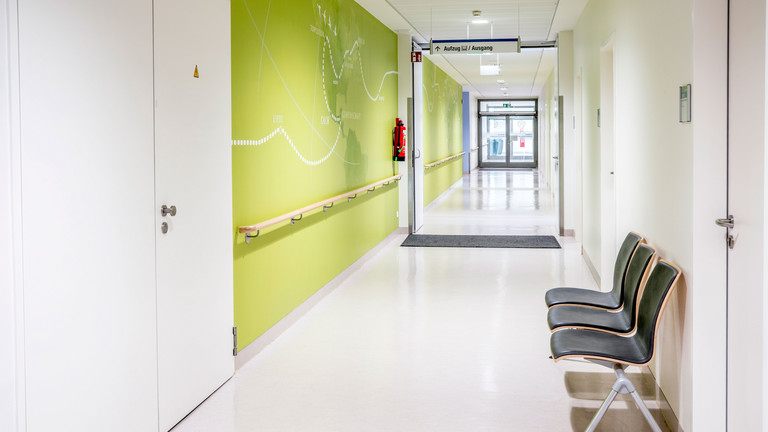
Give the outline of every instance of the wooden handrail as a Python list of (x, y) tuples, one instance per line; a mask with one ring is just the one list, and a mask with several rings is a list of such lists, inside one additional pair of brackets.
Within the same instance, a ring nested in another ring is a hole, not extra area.
[[(323, 211), (332, 207), (334, 202), (346, 199), (350, 200), (356, 198), (357, 194), (367, 191), (372, 191), (379, 186), (385, 185), (391, 182), (400, 180), (403, 174), (398, 174), (388, 178), (330, 198), (304, 207), (300, 209), (287, 213), (253, 225), (239, 227), (239, 233), (245, 233), (247, 243), (253, 238), (258, 236), (259, 231), (266, 228), (291, 219), (292, 224), (302, 218), (304, 214), (316, 209), (323, 207)], [(250, 235), (251, 232), (256, 232), (256, 235)]]
[(427, 164), (424, 165), (424, 169), (430, 168), (449, 161), (457, 158), (462, 156), (466, 153), (462, 152), (457, 154), (452, 155), (440, 160)]

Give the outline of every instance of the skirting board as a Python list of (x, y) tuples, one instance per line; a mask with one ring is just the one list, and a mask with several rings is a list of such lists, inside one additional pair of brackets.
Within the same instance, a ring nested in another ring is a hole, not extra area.
[(601, 279), (599, 274), (591, 260), (582, 245), (581, 252), (583, 257), (591, 274), (597, 285), (598, 289), (602, 288), (601, 287)]
[(373, 258), (379, 252), (392, 241), (402, 241), (404, 236), (408, 234), (408, 228), (398, 228), (391, 234), (320, 289), (255, 340), (238, 352), (235, 358), (235, 369), (238, 370), (274, 341), (283, 333), (305, 315), (325, 297), (332, 292), (350, 276)]
[(571, 229), (564, 229), (563, 234), (564, 237), (575, 237), (575, 230)]
[(684, 432), (684, 431), (677, 417), (663, 392), (659, 386), (649, 366), (647, 366), (640, 368), (643, 378), (646, 382), (651, 384), (654, 388), (654, 393), (656, 402), (661, 412), (664, 421), (671, 432)]
[(457, 188), (463, 187), (464, 176), (467, 173), (462, 174), (462, 178), (450, 186), (437, 197), (424, 207), (424, 212), (426, 212), (437, 205), (445, 199), (446, 199), (449, 194)]

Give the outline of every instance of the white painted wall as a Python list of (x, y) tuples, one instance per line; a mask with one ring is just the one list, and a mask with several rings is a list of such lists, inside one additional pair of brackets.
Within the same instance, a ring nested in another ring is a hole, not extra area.
[(12, 126), (11, 65), (12, 61), (11, 40), (16, 40), (15, 16), (15, 3), (4, 0), (0, 3), (0, 41), (0, 431), (16, 431), (17, 427), (16, 344), (15, 284), (16, 264), (14, 248), (14, 224), (16, 207), (14, 203), (14, 186), (13, 177), (15, 171), (13, 161), (14, 155), (12, 141)]
[[(691, 221), (693, 214), (693, 126), (678, 122), (678, 87), (693, 81), (693, 2), (689, 0), (676, 2), (653, 0), (642, 2), (616, 2), (609, 0), (591, 0), (574, 30), (574, 70), (581, 73), (583, 108), (581, 123), (583, 134), (583, 244), (585, 252), (599, 271), (602, 260), (601, 236), (604, 228), (601, 216), (601, 161), (600, 138), (596, 115), (600, 102), (600, 48), (614, 32), (615, 90), (615, 171), (616, 221), (617, 243), (630, 230), (641, 232), (663, 257), (680, 265), (686, 277), (693, 271), (693, 232)], [(695, 291), (684, 281), (679, 287), (663, 318), (657, 358), (651, 369), (685, 430), (692, 430), (692, 346), (691, 306)]]

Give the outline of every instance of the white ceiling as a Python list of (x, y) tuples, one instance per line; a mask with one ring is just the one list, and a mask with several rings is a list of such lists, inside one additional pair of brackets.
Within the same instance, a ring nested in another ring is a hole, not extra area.
[[(572, 29), (588, 0), (484, 0), (480, 1), (462, 0), (357, 0), (357, 2), (393, 30), (410, 30), (417, 41), (427, 42), (431, 39), (466, 39), (468, 31), (470, 39), (487, 38), (509, 38), (520, 37), (523, 42), (555, 40), (559, 31)], [(556, 60), (556, 50), (551, 49), (523, 49), (520, 54), (500, 54), (501, 72), (498, 76), (480, 76), (480, 56), (455, 54), (429, 56), (429, 58), (470, 91), (481, 97), (526, 97), (537, 96), (554, 68)], [(491, 24), (471, 24), (473, 9), (482, 11), (481, 18), (489, 20)], [(497, 82), (500, 78), (505, 80), (506, 96)]]

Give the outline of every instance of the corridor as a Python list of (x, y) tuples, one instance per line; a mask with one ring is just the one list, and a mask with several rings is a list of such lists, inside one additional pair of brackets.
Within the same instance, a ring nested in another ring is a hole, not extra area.
[[(550, 360), (544, 291), (559, 285), (596, 287), (580, 253), (580, 245), (571, 238), (559, 238), (563, 249), (490, 249), (400, 248), (404, 234), (393, 234), (364, 258), (365, 262), (330, 294), (235, 374), (231, 379), (176, 427), (174, 432), (329, 431), (583, 431), (615, 379), (611, 371), (586, 362)], [(536, 171), (513, 170), (495, 171), (475, 170), (427, 207), (423, 234), (556, 234), (553, 198)], [(650, 431), (635, 405), (620, 398), (613, 404), (598, 430)], [(652, 388), (643, 388), (639, 369), (630, 369), (628, 374), (662, 426)]]

